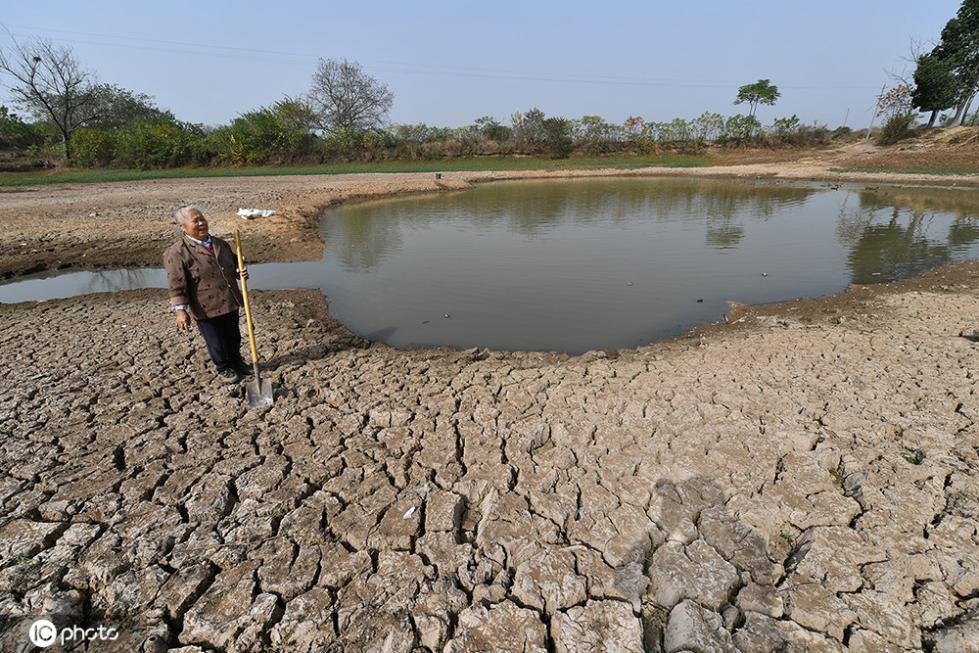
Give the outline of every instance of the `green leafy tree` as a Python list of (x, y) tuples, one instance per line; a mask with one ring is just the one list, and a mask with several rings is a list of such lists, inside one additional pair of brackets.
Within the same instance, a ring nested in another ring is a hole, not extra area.
[(578, 130), (577, 139), (579, 145), (589, 154), (602, 154), (610, 151), (619, 134), (617, 127), (606, 122), (602, 117), (595, 115), (584, 115), (577, 123)]
[(537, 108), (533, 108), (524, 113), (516, 113), (511, 116), (513, 137), (515, 148), (519, 151), (527, 153), (535, 151), (544, 141), (545, 137), (543, 123), (545, 116), (544, 112)]
[(971, 103), (979, 87), (979, 0), (964, 0), (956, 14), (943, 28), (940, 41), (933, 52), (936, 57), (949, 62), (958, 82), (958, 94), (956, 106), (956, 114), (952, 121), (952, 125), (961, 124), (968, 112)]
[(112, 84), (98, 84), (93, 88), (96, 101), (92, 117), (84, 123), (83, 127), (94, 127), (109, 128), (118, 127), (135, 122), (153, 123), (168, 122), (175, 123), (176, 119), (170, 111), (158, 108), (152, 97), (143, 93), (138, 93)]
[(931, 115), (928, 123), (929, 127), (933, 126), (939, 112), (954, 106), (959, 98), (961, 91), (959, 82), (954, 73), (953, 61), (948, 58), (942, 58), (932, 53), (919, 56), (913, 78), (915, 86), (911, 99), (913, 108), (923, 111), (930, 111)]
[(758, 104), (769, 105), (774, 105), (780, 96), (778, 88), (766, 79), (761, 79), (755, 83), (746, 85), (739, 87), (734, 105), (739, 105), (743, 103), (749, 103), (749, 116), (754, 117)]
[(319, 118), (311, 103), (306, 98), (294, 98), (287, 96), (272, 105), (271, 110), (281, 124), (286, 128), (297, 131), (306, 131), (312, 133), (317, 127)]

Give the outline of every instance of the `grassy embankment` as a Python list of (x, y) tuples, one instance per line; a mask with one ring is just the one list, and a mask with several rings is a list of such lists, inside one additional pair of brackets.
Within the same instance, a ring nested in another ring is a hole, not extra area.
[(907, 138), (892, 146), (878, 147), (841, 161), (832, 170), (836, 172), (852, 172), (894, 174), (922, 174), (952, 176), (979, 175), (979, 128), (968, 126), (955, 128), (933, 129), (920, 128)]
[(389, 161), (370, 163), (346, 163), (303, 166), (219, 167), (198, 167), (145, 170), (119, 169), (93, 169), (61, 170), (49, 172), (12, 173), (0, 174), (0, 187), (5, 187), (67, 183), (100, 183), (120, 181), (206, 177), (269, 176), (384, 172), (388, 173), (474, 171), (544, 170), (562, 170), (600, 168), (683, 167), (700, 167), (713, 165), (709, 156), (667, 154), (649, 157), (626, 156), (614, 157), (585, 157), (565, 159), (548, 159), (533, 157), (474, 158), (431, 161)]

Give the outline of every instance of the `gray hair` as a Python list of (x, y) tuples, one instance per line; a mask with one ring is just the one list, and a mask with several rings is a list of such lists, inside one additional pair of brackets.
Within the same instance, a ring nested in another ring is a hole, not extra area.
[(177, 224), (182, 224), (187, 216), (187, 212), (191, 210), (198, 211), (203, 217), (204, 213), (198, 206), (194, 205), (184, 205), (177, 209), (174, 214), (174, 218)]

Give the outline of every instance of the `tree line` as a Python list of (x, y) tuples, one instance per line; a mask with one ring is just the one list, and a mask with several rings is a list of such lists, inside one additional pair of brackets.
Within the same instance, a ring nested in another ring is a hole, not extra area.
[[(826, 127), (803, 125), (797, 116), (777, 119), (765, 126), (754, 116), (705, 113), (693, 119), (676, 119), (666, 122), (647, 121), (637, 115), (615, 125), (594, 114), (577, 119), (549, 116), (537, 108), (513, 114), (508, 125), (484, 116), (468, 126), (453, 128), (414, 124), (394, 124), (368, 129), (335, 128), (329, 131), (311, 130), (302, 118), (306, 108), (300, 100), (286, 98), (271, 105), (241, 115), (225, 126), (211, 127), (164, 119), (139, 119), (115, 125), (115, 120), (96, 120), (74, 130), (61, 154), (72, 166), (89, 167), (160, 168), (182, 166), (230, 165), (235, 166), (398, 160), (430, 160), (458, 157), (495, 156), (535, 156), (562, 158), (577, 155), (654, 154), (668, 152), (691, 154), (703, 153), (709, 145), (731, 146), (788, 144), (807, 145), (827, 143), (832, 135)], [(59, 137), (47, 122), (29, 123), (0, 106), (0, 149), (11, 149), (42, 157)]]
[[(145, 94), (99, 81), (79, 63), (71, 49), (40, 39), (22, 45), (11, 38), (14, 46), (0, 50), (0, 75), (5, 75), (18, 113), (0, 106), (0, 149), (40, 160), (52, 158), (73, 166), (159, 168), (192, 165), (252, 165), (439, 158), (495, 155), (565, 157), (574, 155), (651, 154), (662, 152), (700, 153), (710, 145), (728, 146), (788, 144), (817, 145), (850, 130), (803, 124), (795, 114), (763, 125), (756, 115), (759, 105), (775, 105), (780, 96), (778, 87), (765, 78), (739, 87), (733, 104), (748, 106), (748, 113), (726, 116), (708, 111), (695, 118), (660, 122), (632, 116), (619, 125), (592, 114), (576, 119), (546, 115), (538, 108), (512, 114), (505, 122), (486, 115), (466, 126), (453, 128), (414, 124), (390, 124), (387, 120), (394, 98), (387, 86), (365, 72), (358, 63), (344, 60), (319, 60), (306, 93), (246, 112), (225, 125), (207, 126), (182, 121)], [(957, 109), (949, 125), (965, 121), (979, 86), (979, 0), (965, 0), (931, 52), (917, 57), (914, 78), (880, 95), (876, 113), (884, 118), (883, 141), (900, 139), (914, 123), (916, 111), (932, 111), (930, 126), (942, 110)]]
[[(16, 90), (19, 105), (32, 119), (26, 120), (0, 106), (0, 148), (41, 156), (57, 143), (61, 160), (80, 167), (160, 168), (193, 165), (228, 165), (235, 166), (346, 161), (412, 160), (496, 155), (562, 157), (574, 155), (653, 154), (660, 152), (700, 153), (710, 144), (741, 146), (747, 144), (809, 144), (826, 142), (831, 136), (825, 127), (805, 125), (794, 115), (764, 126), (755, 114), (758, 104), (774, 104), (780, 92), (768, 79), (739, 88), (735, 104), (748, 103), (750, 114), (727, 116), (706, 112), (695, 118), (657, 122), (634, 116), (617, 125), (592, 114), (576, 119), (545, 115), (538, 107), (512, 114), (506, 124), (486, 115), (463, 127), (450, 128), (416, 124), (389, 124), (386, 119), (394, 98), (389, 89), (352, 61), (320, 60), (307, 93), (244, 113), (227, 124), (214, 127), (182, 122), (169, 111), (159, 108), (151, 97), (112, 85), (90, 82), (86, 85), (71, 51), (42, 43), (19, 48), (20, 61), (0, 60), (0, 70), (20, 66), (17, 78), (25, 80)], [(57, 80), (64, 80), (63, 88), (55, 88)]]

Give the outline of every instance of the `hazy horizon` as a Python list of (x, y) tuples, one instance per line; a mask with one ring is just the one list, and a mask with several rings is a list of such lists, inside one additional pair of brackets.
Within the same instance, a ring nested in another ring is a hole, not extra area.
[[(411, 6), (379, 2), (357, 13), (306, 2), (201, 4), (186, 2), (147, 6), (108, 2), (97, 5), (40, 3), (6, 6), (2, 23), (22, 42), (38, 35), (72, 48), (79, 60), (101, 80), (148, 94), (182, 120), (213, 125), (228, 122), (239, 114), (306, 91), (318, 57), (354, 59), (394, 92), (390, 122), (459, 127), (487, 114), (508, 125), (510, 114), (537, 106), (547, 114), (573, 118), (596, 114), (615, 124), (634, 114), (652, 120), (691, 118), (707, 110), (728, 115), (748, 110), (733, 103), (737, 87), (767, 77), (783, 94), (776, 107), (759, 107), (761, 121), (796, 114), (804, 123), (866, 127), (882, 84), (893, 84), (886, 71), (909, 71), (910, 41), (932, 42), (960, 4), (959, 0), (895, 4), (874, 0), (856, 4), (833, 0), (801, 8), (764, 0), (747, 9), (727, 3), (695, 2), (654, 9), (640, 2), (622, 2), (596, 13), (593, 6), (575, 2), (543, 2), (528, 6), (507, 1), (476, 11), (424, 1)], [(2, 102), (9, 105), (8, 78), (2, 78)], [(9, 36), (1, 34), (0, 43), (9, 46)]]

